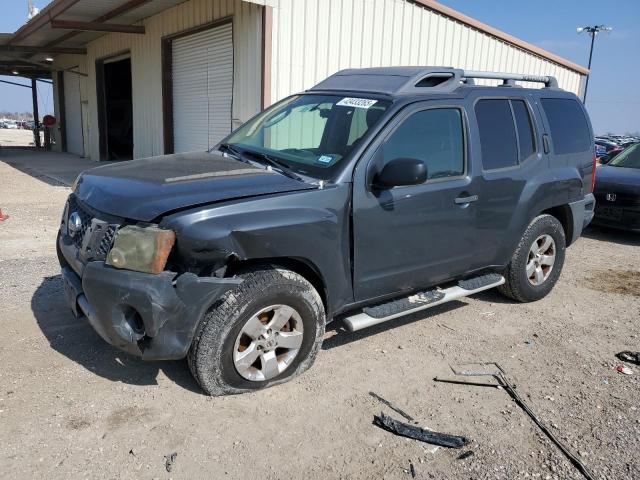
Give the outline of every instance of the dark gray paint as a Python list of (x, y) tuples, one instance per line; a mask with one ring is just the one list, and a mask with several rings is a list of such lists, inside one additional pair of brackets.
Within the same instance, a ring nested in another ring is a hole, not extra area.
[[(100, 168), (86, 173), (76, 193), (82, 201), (101, 211), (134, 220), (159, 221), (161, 226), (177, 231), (176, 247), (169, 262), (183, 271), (206, 275), (216, 271), (231, 274), (248, 262), (284, 263), (311, 273), (326, 299), (328, 318), (357, 307), (485, 270), (496, 271), (506, 266), (527, 225), (538, 214), (553, 208), (563, 213), (569, 240), (577, 238), (582, 227), (590, 220), (588, 209), (594, 207), (590, 194), (592, 152), (561, 156), (544, 153), (542, 146), (549, 127), (538, 103), (541, 96), (577, 98), (571, 94), (554, 89), (531, 90), (515, 87), (486, 88), (461, 86), (452, 93), (427, 94), (391, 94), (395, 85), (369, 97), (393, 100), (382, 121), (368, 133), (326, 184), (295, 180), (228, 158), (204, 153), (163, 157)], [(437, 106), (451, 106), (464, 109), (467, 165), (464, 176), (374, 192), (369, 186), (375, 173), (375, 152), (389, 132), (412, 111)], [(537, 152), (517, 167), (484, 172), (473, 104), (478, 98), (520, 98), (528, 102), (536, 127)], [(127, 286), (129, 272), (109, 270), (111, 284), (118, 285), (119, 274)], [(83, 284), (87, 298), (102, 302), (89, 284)], [(166, 179), (199, 174), (203, 177), (169, 183)], [(388, 78), (372, 78), (371, 85), (396, 81)], [(331, 92), (349, 97), (347, 87)], [(127, 289), (120, 288), (117, 295), (127, 296)], [(172, 335), (170, 331), (159, 329), (157, 334)], [(170, 321), (171, 329), (182, 330)], [(107, 310), (99, 314), (106, 321)]]
[(214, 153), (198, 152), (148, 158), (102, 166), (83, 173), (76, 192), (81, 200), (95, 209), (105, 213), (139, 221), (152, 221), (168, 211), (225, 200), (316, 188), (315, 185), (303, 183), (274, 172)]

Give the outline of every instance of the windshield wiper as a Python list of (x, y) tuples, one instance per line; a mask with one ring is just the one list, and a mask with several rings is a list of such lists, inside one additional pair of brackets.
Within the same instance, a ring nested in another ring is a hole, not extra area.
[(242, 157), (242, 153), (236, 148), (231, 144), (227, 143), (226, 143), (221, 144), (219, 148), (227, 150), (231, 155), (233, 157), (238, 160), (242, 161), (245, 163), (249, 163), (247, 160)]
[(274, 167), (281, 173), (288, 177), (299, 181), (304, 182), (303, 178), (291, 171), (291, 167), (285, 163), (266, 154), (261, 152), (250, 150), (244, 149), (243, 153), (251, 155), (256, 158), (262, 159), (264, 161), (273, 168)]

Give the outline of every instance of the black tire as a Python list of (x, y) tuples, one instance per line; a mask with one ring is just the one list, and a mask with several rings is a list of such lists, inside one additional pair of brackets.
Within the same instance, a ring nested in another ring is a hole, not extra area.
[[(325, 330), (326, 317), (322, 301), (317, 291), (304, 277), (293, 272), (276, 266), (267, 265), (253, 268), (237, 275), (243, 282), (210, 308), (201, 320), (188, 355), (188, 362), (191, 372), (202, 389), (209, 395), (216, 396), (249, 392), (285, 382), (305, 372), (313, 364), (321, 346)], [(240, 375), (234, 363), (233, 357), (236, 339), (250, 317), (262, 309), (274, 304), (283, 304), (294, 308), (300, 315), (304, 329), (302, 339), (302, 343), (296, 356), (284, 371), (274, 378), (264, 381), (249, 380)]]
[[(514, 300), (525, 303), (539, 300), (548, 295), (559, 279), (565, 259), (566, 239), (564, 230), (560, 222), (551, 215), (545, 214), (534, 218), (527, 228), (513, 255), (509, 264), (503, 273), (506, 282), (497, 289), (504, 295)], [(529, 261), (530, 249), (535, 241), (543, 235), (550, 235), (555, 243), (555, 262), (547, 278), (539, 285), (532, 284), (526, 272), (526, 266)]]

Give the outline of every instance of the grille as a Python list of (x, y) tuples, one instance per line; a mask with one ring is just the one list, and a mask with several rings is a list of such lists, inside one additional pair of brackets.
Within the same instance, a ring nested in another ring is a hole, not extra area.
[(101, 258), (105, 258), (112, 246), (117, 228), (117, 225), (110, 225), (104, 233), (100, 241), (99, 247), (97, 252), (97, 256)]
[(640, 211), (625, 210), (623, 216), (623, 222), (627, 228), (640, 229)]
[[(626, 192), (617, 192), (614, 190), (611, 192), (607, 192), (605, 193), (599, 192), (596, 195), (596, 199), (598, 203), (603, 205), (618, 206), (627, 206), (640, 205), (640, 195)], [(616, 195), (615, 201), (611, 201), (607, 200), (606, 195), (608, 193), (612, 193)]]
[(76, 233), (72, 238), (73, 241), (77, 248), (81, 248), (83, 243), (84, 238), (86, 234), (87, 230), (91, 224), (91, 221), (93, 217), (89, 212), (79, 205), (74, 195), (69, 198), (69, 204), (68, 213), (70, 216), (73, 212), (77, 212), (79, 214), (82, 221), (82, 225), (81, 230)]
[[(75, 212), (80, 216), (82, 223), (81, 229), (71, 238), (74, 244), (80, 253), (80, 257), (86, 261), (93, 260), (105, 260), (107, 255), (113, 244), (114, 238), (119, 225), (119, 221), (115, 219), (106, 220), (105, 215), (90, 211), (90, 209), (81, 204), (74, 195), (70, 195), (67, 208), (68, 216)], [(99, 222), (92, 222), (95, 218)], [(91, 238), (86, 239), (89, 234)], [(111, 223), (115, 220), (118, 223)], [(94, 227), (92, 229), (92, 223), (94, 223)]]

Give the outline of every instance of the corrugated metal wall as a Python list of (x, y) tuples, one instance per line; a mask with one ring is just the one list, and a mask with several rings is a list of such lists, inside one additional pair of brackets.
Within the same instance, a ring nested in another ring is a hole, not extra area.
[[(86, 156), (89, 156), (90, 140), (87, 134), (89, 130), (88, 91), (88, 84), (86, 76), (78, 75), (80, 86), (80, 107), (82, 115), (81, 119), (83, 131), (84, 151)], [(56, 57), (55, 62), (56, 67), (62, 69), (72, 69), (74, 72), (87, 73), (86, 64), (86, 56), (82, 55), (61, 55)], [(53, 88), (54, 110), (58, 123), (54, 131), (54, 137), (55, 143), (54, 150), (61, 151), (61, 141), (60, 106), (58, 93), (59, 89), (57, 73), (53, 73)], [(72, 72), (67, 75), (77, 75)]]
[[(579, 73), (551, 62), (427, 8), (405, 0), (274, 0), (278, 3), (273, 12), (272, 102), (306, 89), (339, 70), (349, 68), (403, 65), (421, 65), (450, 66), (468, 69), (546, 75), (554, 75), (562, 88), (578, 94), (581, 78)], [(492, 84), (490, 80), (480, 83)]]
[(239, 0), (192, 0), (145, 20), (146, 35), (122, 34), (109, 34), (90, 43), (86, 59), (87, 77), (86, 82), (88, 105), (88, 119), (87, 132), (90, 156), (96, 161), (99, 157), (99, 139), (95, 64), (96, 60), (128, 51), (131, 51), (132, 67), (134, 131), (134, 158), (164, 154), (163, 122), (161, 42), (163, 37), (223, 18), (233, 16), (234, 50), (235, 55), (233, 121), (236, 126), (245, 121), (261, 109), (261, 58), (262, 6)]

